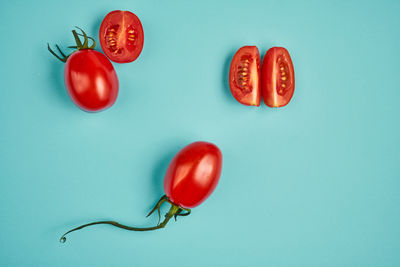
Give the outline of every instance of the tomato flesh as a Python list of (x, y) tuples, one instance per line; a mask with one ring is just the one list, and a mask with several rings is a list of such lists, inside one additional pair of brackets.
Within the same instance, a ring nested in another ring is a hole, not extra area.
[(260, 55), (257, 46), (244, 46), (238, 50), (234, 56), (230, 67), (229, 80), (229, 84), (231, 92), (235, 99), (242, 104), (252, 106), (259, 106), (261, 101), (261, 95), (260, 72)]
[(143, 27), (138, 17), (131, 12), (127, 11), (116, 10), (107, 14), (103, 20), (100, 29), (99, 35), (101, 47), (109, 59), (118, 63), (124, 63), (131, 62), (137, 59), (143, 48), (144, 38)]
[(170, 163), (165, 176), (164, 185), (164, 189), (167, 196), (173, 203), (185, 208), (192, 208), (201, 204), (214, 190), (220, 178), (222, 166), (222, 156), (221, 152), (217, 146), (211, 143), (205, 142), (196, 142), (187, 146), (177, 153)]
[(292, 61), (289, 53), (284, 47), (273, 47), (267, 51), (263, 61), (262, 70), (262, 92), (264, 103), (270, 107), (281, 107), (287, 105), (290, 101), (293, 95), (295, 86), (294, 69)]
[(66, 62), (64, 73), (65, 84), (69, 95), (72, 100), (77, 106), (85, 111), (91, 112), (100, 111), (110, 107), (114, 104), (117, 98), (119, 89), (118, 77), (110, 61), (101, 53), (97, 51), (89, 49), (84, 49), (73, 53)]

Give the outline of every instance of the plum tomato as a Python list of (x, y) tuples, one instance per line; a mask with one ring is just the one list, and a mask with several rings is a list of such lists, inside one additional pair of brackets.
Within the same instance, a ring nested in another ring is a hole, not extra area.
[(242, 104), (252, 106), (260, 106), (261, 98), (260, 68), (260, 56), (258, 48), (255, 46), (244, 46), (239, 49), (234, 56), (231, 63), (229, 75), (229, 84), (231, 92), (235, 99)]
[(127, 63), (136, 60), (142, 51), (144, 40), (144, 34), (141, 22), (137, 16), (131, 12), (127, 11), (115, 10), (106, 15), (101, 24), (99, 33), (100, 43), (103, 51), (109, 59), (117, 63)]
[(294, 67), (289, 53), (284, 47), (273, 47), (267, 51), (263, 61), (261, 79), (263, 100), (266, 105), (270, 107), (282, 107), (288, 104), (293, 96), (295, 86)]
[[(61, 55), (61, 57), (56, 54), (48, 44), (48, 50), (61, 61), (65, 63), (64, 74), (65, 85), (68, 93), (72, 101), (81, 109), (88, 112), (97, 112), (111, 107), (115, 102), (118, 96), (119, 86), (118, 78), (113, 66), (106, 56), (101, 53), (94, 50), (95, 42), (93, 38), (87, 36), (83, 30), (81, 35), (74, 30), (72, 32), (76, 42), (76, 46), (70, 47), (78, 49), (67, 57), (56, 44), (56, 47)], [(88, 39), (93, 41), (92, 46), (88, 46)], [(79, 36), (84, 36), (84, 42), (82, 43)]]
[(101, 53), (97, 51), (89, 49), (85, 49), (73, 53), (67, 60), (64, 71), (64, 77), (67, 90), (70, 97), (77, 106), (86, 111), (91, 112), (100, 111), (111, 107), (115, 102), (118, 95), (119, 87), (117, 75), (110, 61)]
[[(161, 197), (157, 203), (147, 216), (152, 214), (157, 211), (159, 220), (157, 226), (147, 227), (134, 227), (121, 224), (115, 221), (98, 221), (85, 224), (72, 229), (68, 231), (60, 238), (60, 242), (65, 243), (67, 234), (91, 226), (101, 224), (105, 224), (131, 231), (150, 231), (164, 228), (171, 218), (177, 219), (178, 216), (188, 216), (191, 212), (191, 208), (200, 205), (214, 190), (220, 178), (222, 166), (222, 156), (221, 152), (217, 146), (208, 142), (195, 142), (188, 145), (178, 152), (171, 161), (166, 172), (164, 182), (164, 187), (165, 195)], [(166, 202), (171, 205), (170, 209), (165, 215), (164, 220), (160, 222), (161, 217), (160, 210), (161, 206)]]
[(168, 198), (177, 205), (187, 208), (192, 208), (201, 204), (214, 190), (219, 180), (222, 167), (222, 155), (218, 147), (211, 143), (205, 142), (195, 142), (182, 149), (172, 160), (167, 170), (164, 181), (164, 190)]

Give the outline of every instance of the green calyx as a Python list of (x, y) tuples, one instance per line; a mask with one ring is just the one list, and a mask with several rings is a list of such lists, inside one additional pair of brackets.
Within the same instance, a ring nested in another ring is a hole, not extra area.
[[(70, 55), (74, 52), (78, 50), (89, 49), (94, 49), (96, 44), (94, 38), (87, 36), (87, 34), (80, 28), (76, 26), (76, 28), (82, 32), (83, 33), (78, 33), (74, 30), (72, 30), (73, 35), (76, 43), (76, 46), (70, 46), (67, 48), (77, 49), (68, 55), (68, 56), (64, 54), (57, 44), (55, 45), (57, 49), (61, 56), (57, 55), (50, 47), (49, 42), (48, 45), (48, 49), (50, 53), (56, 57), (56, 58), (65, 63)], [(79, 36), (83, 37), (84, 38), (83, 43), (81, 41)], [(89, 38), (92, 42), (92, 44), (90, 47), (89, 44)]]
[[(163, 195), (154, 207), (146, 217), (150, 216), (152, 214), (157, 210), (159, 218), (158, 225), (151, 227), (145, 227), (143, 228), (127, 226), (114, 221), (99, 221), (86, 224), (80, 226), (70, 230), (63, 235), (60, 239), (61, 244), (66, 242), (66, 235), (74, 231), (82, 229), (89, 226), (100, 224), (107, 224), (112, 225), (116, 227), (131, 231), (150, 231), (164, 228), (169, 221), (173, 216), (176, 222), (177, 216), (187, 216), (191, 213), (191, 209), (184, 208), (177, 205), (170, 201), (166, 195)], [(169, 210), (165, 215), (164, 221), (160, 222), (161, 216), (160, 211), (161, 205), (166, 202), (169, 203), (171, 206)]]

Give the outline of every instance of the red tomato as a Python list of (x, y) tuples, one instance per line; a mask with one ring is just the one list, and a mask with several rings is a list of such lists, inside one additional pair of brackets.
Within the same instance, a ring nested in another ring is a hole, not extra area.
[[(177, 216), (188, 216), (191, 212), (190, 208), (195, 207), (202, 203), (214, 190), (219, 180), (222, 166), (222, 155), (218, 147), (211, 143), (203, 142), (195, 142), (187, 146), (177, 153), (170, 163), (165, 176), (164, 185), (165, 195), (161, 198), (147, 216), (152, 214), (157, 210), (159, 217), (159, 221), (156, 226), (148, 227), (135, 227), (122, 224), (115, 221), (97, 221), (85, 224), (74, 228), (68, 231), (60, 238), (60, 242), (65, 243), (67, 234), (94, 225), (105, 224), (131, 231), (150, 231), (164, 228), (170, 219), (174, 217), (176, 221)], [(171, 204), (169, 211), (164, 215), (164, 220), (160, 223), (161, 213), (160, 209), (164, 202)]]
[(267, 51), (263, 61), (262, 70), (262, 92), (264, 103), (270, 107), (281, 107), (287, 105), (290, 101), (293, 95), (295, 86), (294, 67), (289, 53), (284, 47), (273, 47)]
[(196, 207), (204, 201), (214, 190), (219, 180), (222, 167), (222, 154), (218, 147), (211, 143), (205, 142), (196, 142), (187, 146), (177, 153), (170, 163), (165, 176), (164, 185), (165, 192), (170, 201), (181, 207), (188, 208)]
[(235, 99), (239, 102), (245, 105), (254, 106), (259, 106), (261, 99), (260, 69), (260, 57), (258, 49), (256, 46), (244, 46), (238, 50), (234, 56), (230, 67), (229, 80), (229, 84), (231, 92)]
[(118, 63), (124, 63), (131, 62), (137, 59), (142, 50), (144, 41), (144, 35), (142, 25), (138, 17), (134, 14), (128, 11), (115, 10), (107, 14), (103, 20), (100, 29), (99, 35), (101, 47), (109, 59)]
[(69, 95), (75, 104), (82, 109), (86, 111), (93, 112), (103, 110), (112, 106), (115, 102), (118, 94), (119, 86), (117, 75), (110, 61), (101, 53), (91, 49), (83, 49), (75, 52), (69, 56), (66, 62), (64, 73), (66, 87)]

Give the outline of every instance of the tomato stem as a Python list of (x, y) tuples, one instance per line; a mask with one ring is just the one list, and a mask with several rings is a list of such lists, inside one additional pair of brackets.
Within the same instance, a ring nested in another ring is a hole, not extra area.
[[(77, 230), (79, 230), (89, 226), (100, 224), (108, 224), (120, 228), (131, 231), (148, 231), (160, 229), (164, 228), (171, 218), (174, 217), (176, 221), (176, 216), (186, 216), (190, 214), (191, 210), (181, 207), (177, 205), (172, 202), (164, 195), (160, 199), (152, 210), (147, 216), (151, 215), (155, 210), (158, 210), (159, 217), (159, 221), (157, 225), (158, 226), (139, 228), (141, 227), (136, 227), (128, 226), (121, 224), (115, 221), (99, 221), (86, 224), (80, 226), (70, 230), (65, 233), (60, 239), (61, 244), (66, 242), (66, 235)], [(165, 215), (164, 219), (160, 224), (160, 209), (161, 205), (166, 202), (171, 204), (169, 211)], [(186, 214), (181, 212), (186, 211)]]
[[(96, 44), (95, 40), (91, 37), (86, 34), (82, 29), (76, 26), (77, 30), (78, 29), (83, 33), (78, 33), (74, 30), (72, 30), (72, 33), (74, 37), (76, 44), (76, 46), (70, 46), (67, 48), (73, 48), (78, 50), (89, 49), (94, 49)], [(66, 62), (68, 58), (73, 52), (69, 55), (65, 55), (59, 47), (58, 45), (55, 45), (58, 51), (61, 54), (62, 58), (58, 55), (51, 49), (49, 43), (48, 45), (48, 49), (52, 55), (54, 55), (56, 58), (65, 63)], [(84, 42), (82, 43), (79, 36), (81, 36), (84, 38)], [(93, 42), (91, 46), (89, 46), (89, 39)]]

